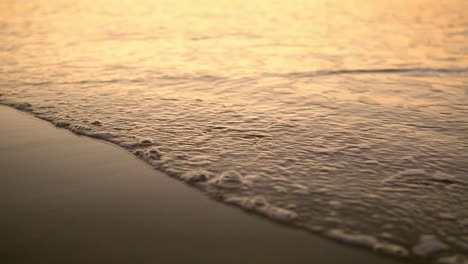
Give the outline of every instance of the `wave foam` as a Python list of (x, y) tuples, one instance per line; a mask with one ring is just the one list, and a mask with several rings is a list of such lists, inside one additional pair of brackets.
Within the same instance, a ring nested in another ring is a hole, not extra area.
[(361, 234), (357, 234), (347, 233), (342, 230), (338, 229), (332, 229), (326, 233), (327, 236), (335, 240), (349, 244), (362, 247), (370, 248), (377, 252), (383, 253), (396, 256), (408, 256), (409, 254), (408, 250), (398, 245), (382, 241), (372, 236)]
[(237, 188), (241, 187), (244, 182), (242, 175), (236, 171), (232, 170), (230, 170), (220, 174), (218, 177), (214, 178), (209, 182), (212, 184), (219, 187), (224, 188), (228, 188), (230, 189)]
[(285, 222), (290, 222), (298, 218), (298, 216), (296, 212), (286, 209), (282, 208), (272, 205), (263, 197), (258, 196), (253, 198), (239, 197), (230, 197), (224, 200), (227, 204), (233, 204), (239, 206), (244, 209), (248, 210), (252, 210), (261, 214), (269, 217), (278, 221)]

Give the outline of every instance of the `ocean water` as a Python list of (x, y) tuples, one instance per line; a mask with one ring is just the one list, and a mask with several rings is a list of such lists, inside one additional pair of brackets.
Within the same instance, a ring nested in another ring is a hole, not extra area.
[(468, 1), (410, 0), (327, 0), (252, 1), (242, 0), (74, 1), (5, 0), (0, 2), (0, 103), (25, 111), (76, 133), (112, 142), (135, 154), (153, 167), (196, 187), (219, 200), (326, 237), (382, 253), (425, 262), (446, 263), (468, 263), (468, 5)]

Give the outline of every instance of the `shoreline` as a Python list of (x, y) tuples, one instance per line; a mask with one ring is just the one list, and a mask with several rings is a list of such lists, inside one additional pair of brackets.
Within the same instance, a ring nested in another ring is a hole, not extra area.
[(374, 254), (368, 250), (340, 244), (299, 229), (288, 227), (213, 200), (195, 188), (155, 170), (125, 150), (108, 142), (75, 134), (55, 127), (51, 123), (6, 106), (0, 105), (0, 119), (3, 124), (0, 128), (0, 170), (6, 172), (2, 177), (2, 193), (1, 209), (8, 215), (1, 223), (3, 238), (1, 242), (3, 263), (84, 263), (153, 263), (157, 262), (176, 263), (198, 262), (209, 263), (394, 263), (405, 263), (406, 261)]

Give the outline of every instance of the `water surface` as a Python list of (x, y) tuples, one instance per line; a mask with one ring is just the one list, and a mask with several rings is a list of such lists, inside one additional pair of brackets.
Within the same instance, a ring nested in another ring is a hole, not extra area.
[(139, 156), (155, 168), (193, 184), (214, 197), (269, 217), (348, 243), (369, 248), (383, 253), (444, 263), (464, 263), (468, 249), (468, 92), (468, 21), (466, 1), (369, 1), (262, 1), (111, 1), (7, 1), (0, 2), (0, 103), (13, 106), (81, 134), (103, 139), (118, 144)]

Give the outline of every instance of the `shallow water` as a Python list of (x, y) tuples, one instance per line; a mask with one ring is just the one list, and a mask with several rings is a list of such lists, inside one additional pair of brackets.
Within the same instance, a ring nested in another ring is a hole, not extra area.
[(81, 1), (75, 4), (64, 1), (0, 1), (0, 103), (13, 106), (81, 134), (114, 142), (139, 156), (156, 168), (192, 184), (221, 200), (347, 243), (370, 248), (383, 253), (446, 263), (463, 263), (468, 253), (468, 102), (468, 22), (466, 1), (223, 1), (205, 0), (196, 1), (112, 1)]

